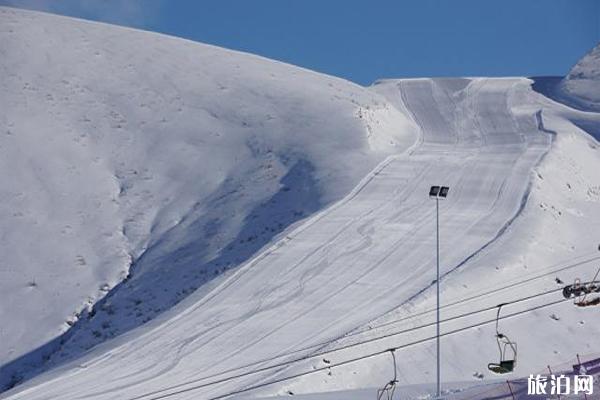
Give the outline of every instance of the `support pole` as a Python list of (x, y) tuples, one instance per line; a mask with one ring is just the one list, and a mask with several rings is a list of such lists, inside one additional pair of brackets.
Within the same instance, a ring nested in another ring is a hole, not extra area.
[[(549, 364), (547, 367), (549, 371), (550, 375), (553, 375), (553, 373)], [(561, 398), (560, 394), (557, 393), (558, 399), (560, 400)], [(558, 392), (558, 387), (557, 390)]]
[(508, 386), (512, 399), (515, 400), (515, 398), (514, 393), (510, 384), (510, 382), (508, 379), (506, 382)]
[[(579, 354), (575, 355), (577, 356), (578, 365), (580, 369), (578, 370), (581, 371), (581, 360)], [(584, 399), (587, 400), (588, 400), (587, 395), (587, 393), (586, 392), (582, 392), (584, 393)]]
[(440, 362), (440, 273), (439, 250), (439, 198), (436, 197), (436, 252), (437, 276), (436, 280), (437, 298), (437, 319), (436, 328), (437, 332), (436, 336), (437, 350), (437, 399), (441, 398), (441, 385)]

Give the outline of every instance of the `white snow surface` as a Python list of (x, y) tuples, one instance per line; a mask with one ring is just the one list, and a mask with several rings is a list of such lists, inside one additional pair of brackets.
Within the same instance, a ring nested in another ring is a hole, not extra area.
[[(8, 363), (63, 333), (102, 297), (128, 275), (133, 264), (136, 273), (110, 302), (97, 309), (95, 322), (82, 324), (70, 347), (85, 348), (143, 323), (213, 277), (241, 263), (289, 224), (344, 196), (360, 179), (389, 154), (402, 152), (416, 141), (419, 131), (409, 119), (377, 94), (349, 82), (266, 59), (161, 35), (33, 12), (0, 7), (0, 154), (0, 225), (3, 229), (0, 244), (0, 365)], [(36, 355), (47, 357), (57, 346), (50, 346)]]
[(569, 73), (563, 80), (561, 86), (562, 90), (566, 96), (568, 98), (581, 107), (588, 108), (596, 111), (600, 111), (600, 44), (599, 44), (587, 54), (571, 69)]
[[(54, 365), (115, 334), (129, 331), (3, 394), (7, 399), (157, 399), (208, 399), (234, 392), (245, 398), (358, 389), (353, 395), (360, 399), (392, 378), (391, 358), (386, 354), (328, 369), (332, 365), (396, 346), (411, 345), (397, 352), (399, 385), (422, 384), (421, 398), (430, 394), (435, 375), (434, 326), (396, 333), (434, 322), (435, 204), (427, 195), (430, 184), (450, 185), (449, 199), (440, 202), (441, 271), (443, 303), (442, 318), (470, 314), (442, 325), (442, 333), (483, 324), (442, 338), (443, 381), (479, 385), (499, 379), (485, 369), (488, 362), (498, 362), (494, 332), (495, 305), (553, 289), (578, 277), (590, 279), (599, 266), (598, 237), (600, 230), (600, 145), (581, 128), (600, 123), (600, 114), (569, 108), (534, 91), (526, 78), (493, 78), (385, 80), (368, 89), (279, 63), (164, 36), (9, 9), (0, 9), (3, 61), (2, 89), (14, 94), (0, 99), (7, 131), (0, 144), (13, 174), (2, 174), (2, 225), (11, 228), (1, 244), (12, 268), (3, 267), (2, 294), (15, 305), (2, 309), (1, 320), (15, 320), (15, 327), (3, 328), (3, 360), (11, 361), (53, 336), (43, 329), (57, 328), (86, 295), (96, 301), (98, 285), (105, 280), (111, 289), (134, 262), (132, 276), (74, 328), (63, 347), (52, 353), (47, 365)], [(500, 321), (501, 330), (519, 344), (516, 376), (526, 376), (572, 359), (575, 354), (597, 353), (600, 330), (596, 309), (579, 309), (569, 301)], [(156, 288), (173, 290), (194, 275), (192, 265), (223, 269), (210, 261), (234, 253), (226, 271), (185, 297), (158, 296)], [(242, 251), (226, 247), (244, 231), (278, 218), (286, 221), (278, 232), (264, 239), (265, 247)], [(386, 335), (393, 336), (213, 385), (195, 387), (216, 379)], [(503, 308), (505, 315), (562, 299), (560, 290)], [(131, 319), (159, 315), (144, 307), (184, 301), (142, 326)], [(315, 372), (246, 392), (250, 386), (308, 372)], [(47, 318), (39, 331), (30, 327), (42, 317)], [(299, 211), (296, 219), (276, 214)], [(67, 221), (71, 227), (65, 234), (58, 229)]]

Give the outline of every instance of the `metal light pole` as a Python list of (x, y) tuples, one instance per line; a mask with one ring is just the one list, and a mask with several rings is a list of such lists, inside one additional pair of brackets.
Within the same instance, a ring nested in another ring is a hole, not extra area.
[(437, 314), (436, 331), (437, 359), (437, 383), (436, 398), (441, 399), (441, 390), (440, 345), (440, 278), (439, 245), (439, 200), (446, 198), (450, 187), (442, 186), (431, 186), (429, 194), (430, 198), (435, 199), (436, 203), (436, 281), (437, 301), (436, 316)]

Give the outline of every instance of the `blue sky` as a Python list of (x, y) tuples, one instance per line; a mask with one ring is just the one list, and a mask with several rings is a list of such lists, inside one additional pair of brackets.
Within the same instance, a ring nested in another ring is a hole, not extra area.
[(511, 76), (564, 75), (573, 64), (600, 40), (600, 0), (381, 0), (377, 1), (331, 0), (106, 0), (0, 0), (0, 4), (36, 9), (62, 14), (132, 26), (262, 55), (349, 79), (362, 84), (369, 84), (378, 78), (432, 76)]

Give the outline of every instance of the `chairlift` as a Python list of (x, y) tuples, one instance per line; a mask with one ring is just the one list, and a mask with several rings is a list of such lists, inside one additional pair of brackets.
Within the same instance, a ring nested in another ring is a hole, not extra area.
[(500, 359), (499, 363), (488, 363), (488, 370), (497, 374), (504, 374), (513, 372), (516, 365), (517, 347), (516, 342), (512, 342), (505, 334), (500, 333), (498, 327), (501, 308), (504, 304), (500, 304), (498, 307), (496, 322), (496, 339), (500, 355)]
[(389, 349), (392, 356), (393, 362), (393, 373), (394, 371), (393, 379), (388, 382), (385, 386), (377, 391), (377, 400), (383, 400), (381, 399), (389, 400), (393, 400), (394, 393), (396, 388), (397, 381), (397, 372), (395, 354), (395, 349)]
[(575, 279), (574, 283), (563, 288), (563, 297), (568, 298), (574, 298), (574, 304), (579, 307), (584, 307), (600, 305), (600, 296), (598, 296), (588, 299), (588, 295), (592, 293), (600, 293), (600, 281), (597, 279), (600, 272), (599, 268), (592, 281), (586, 282), (582, 282), (579, 278)]

